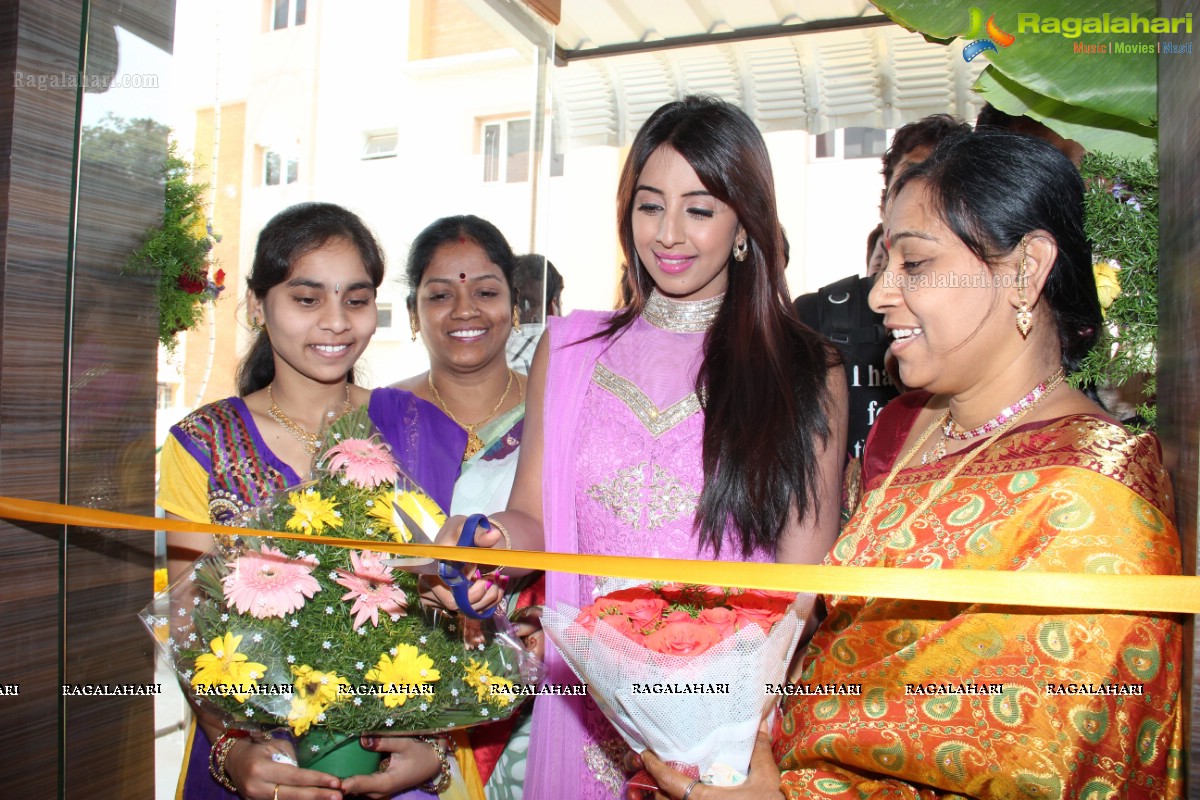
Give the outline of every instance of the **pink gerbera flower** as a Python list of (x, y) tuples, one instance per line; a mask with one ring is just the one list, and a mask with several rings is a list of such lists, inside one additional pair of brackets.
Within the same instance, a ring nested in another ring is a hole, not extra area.
[(384, 564), (381, 555), (358, 551), (350, 553), (354, 569), (354, 573), (342, 573), (335, 581), (350, 590), (340, 598), (344, 600), (353, 598), (355, 602), (351, 610), (355, 615), (354, 627), (359, 627), (369, 618), (374, 626), (378, 626), (380, 610), (388, 614), (406, 615), (407, 597), (404, 591), (393, 583), (392, 570)]
[(235, 606), (239, 613), (247, 613), (257, 618), (282, 617), (303, 607), (306, 598), (311, 598), (319, 589), (319, 582), (310, 574), (319, 562), (313, 557), (290, 559), (279, 550), (265, 545), (260, 552), (249, 551), (228, 564), (232, 572), (222, 579), (227, 601)]
[(373, 437), (369, 439), (353, 438), (347, 439), (327, 451), (328, 468), (332, 473), (344, 469), (345, 477), (360, 488), (374, 488), (384, 483), (395, 481), (398, 477), (398, 470), (391, 456), (388, 446)]

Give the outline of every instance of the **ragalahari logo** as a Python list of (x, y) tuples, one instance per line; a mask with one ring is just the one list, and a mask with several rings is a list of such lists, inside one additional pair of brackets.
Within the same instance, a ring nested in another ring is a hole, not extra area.
[(963, 56), (965, 61), (969, 62), (982, 53), (988, 50), (999, 52), (997, 46), (1007, 48), (1015, 41), (1015, 37), (996, 26), (994, 14), (988, 17), (985, 25), (982, 10), (974, 6), (970, 10), (970, 28), (965, 38), (973, 40), (966, 45), (963, 50)]

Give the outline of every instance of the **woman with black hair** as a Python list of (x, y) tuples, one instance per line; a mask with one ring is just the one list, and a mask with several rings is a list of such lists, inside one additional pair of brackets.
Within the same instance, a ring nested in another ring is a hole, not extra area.
[[(616, 555), (817, 563), (827, 552), (837, 532), (839, 471), (845, 431), (845, 383), (835, 355), (795, 317), (784, 281), (784, 247), (766, 145), (754, 124), (740, 109), (714, 98), (691, 97), (660, 107), (639, 130), (623, 170), (618, 191), (618, 230), (627, 265), (624, 291), (631, 301), (618, 312), (579, 312), (552, 319), (531, 366), (528, 423), (509, 510), (495, 517), (515, 548)], [(590, 700), (546, 696), (536, 702), (524, 797), (591, 800), (621, 796), (625, 744)], [(547, 573), (547, 603), (586, 604), (595, 588), (591, 577)], [(568, 667), (547, 651), (548, 682), (573, 683)], [(495, 531), (478, 539), (485, 546), (506, 546)], [(451, 520), (442, 536), (456, 535), (462, 520)]]
[[(258, 239), (246, 297), (248, 320), (257, 337), (238, 369), (238, 395), (205, 405), (173, 426), (162, 451), (158, 503), (171, 516), (199, 522), (235, 524), (239, 515), (309, 477), (322, 429), (333, 419), (372, 400), (370, 391), (353, 385), (353, 367), (376, 331), (376, 291), (384, 277), (384, 259), (373, 235), (355, 214), (335, 204), (306, 202), (284, 210), (267, 222)], [(241, 797), (247, 800), (340, 800), (344, 793), (381, 797), (438, 777), (445, 756), (421, 741), (401, 737), (375, 737), (366, 744), (390, 754), (381, 772), (341, 780), (330, 774), (297, 767), (291, 738), (256, 739), (222, 727), (220, 721), (197, 711), (198, 721), (189, 735), (179, 793), (186, 800), (212, 800)], [(371, 415), (384, 431), (398, 460), (421, 481), (424, 467), (404, 445), (402, 421), (378, 418), (372, 402)], [(180, 553), (172, 536), (174, 558), (200, 554)]]
[[(1001, 133), (975, 133), (942, 142), (926, 161), (902, 174), (888, 193), (888, 265), (871, 293), (872, 307), (885, 315), (902, 380), (914, 388), (887, 406), (868, 439), (863, 468), (863, 496), (829, 558), (834, 565), (1178, 575), (1181, 561), (1169, 484), (1153, 434), (1132, 435), (1065, 379), (1094, 345), (1102, 318), (1083, 226), (1083, 183), (1069, 160), (1042, 140)], [(773, 743), (788, 798), (840, 797), (1181, 797), (1183, 770), (1180, 676), (1182, 625), (1173, 617), (1128, 613), (1070, 613), (1028, 607), (938, 603), (856, 597), (831, 597), (828, 616), (810, 643), (800, 679), (807, 684), (855, 683), (862, 696), (820, 703), (787, 697)], [(778, 786), (762, 782), (735, 791), (696, 786), (688, 800), (779, 797)], [(684, 796), (689, 780), (646, 757), (671, 797)]]

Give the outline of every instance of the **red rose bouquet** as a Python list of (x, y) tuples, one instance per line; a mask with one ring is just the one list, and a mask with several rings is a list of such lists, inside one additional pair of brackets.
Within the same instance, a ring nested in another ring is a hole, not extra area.
[(589, 686), (589, 694), (634, 750), (652, 749), (661, 759), (692, 767), (706, 784), (733, 785), (744, 780), (760, 721), (773, 700), (765, 686), (782, 682), (815, 595), (677, 584), (648, 584), (610, 592), (581, 610), (563, 605), (543, 612), (542, 627), (574, 671)]

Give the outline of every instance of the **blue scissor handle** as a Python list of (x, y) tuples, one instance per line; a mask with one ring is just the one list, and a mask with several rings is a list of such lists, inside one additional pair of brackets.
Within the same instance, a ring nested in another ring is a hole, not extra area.
[[(490, 619), (495, 612), (496, 606), (489, 607), (484, 613), (476, 612), (471, 606), (468, 595), (471, 582), (462, 572), (463, 562), (455, 562), (441, 561), (439, 565), (439, 576), (451, 590), (460, 611), (468, 617), (476, 619)], [(477, 529), (482, 525), (485, 530), (490, 530), (491, 526), (484, 514), (473, 514), (467, 518), (457, 543), (458, 547), (475, 547), (475, 537)]]

